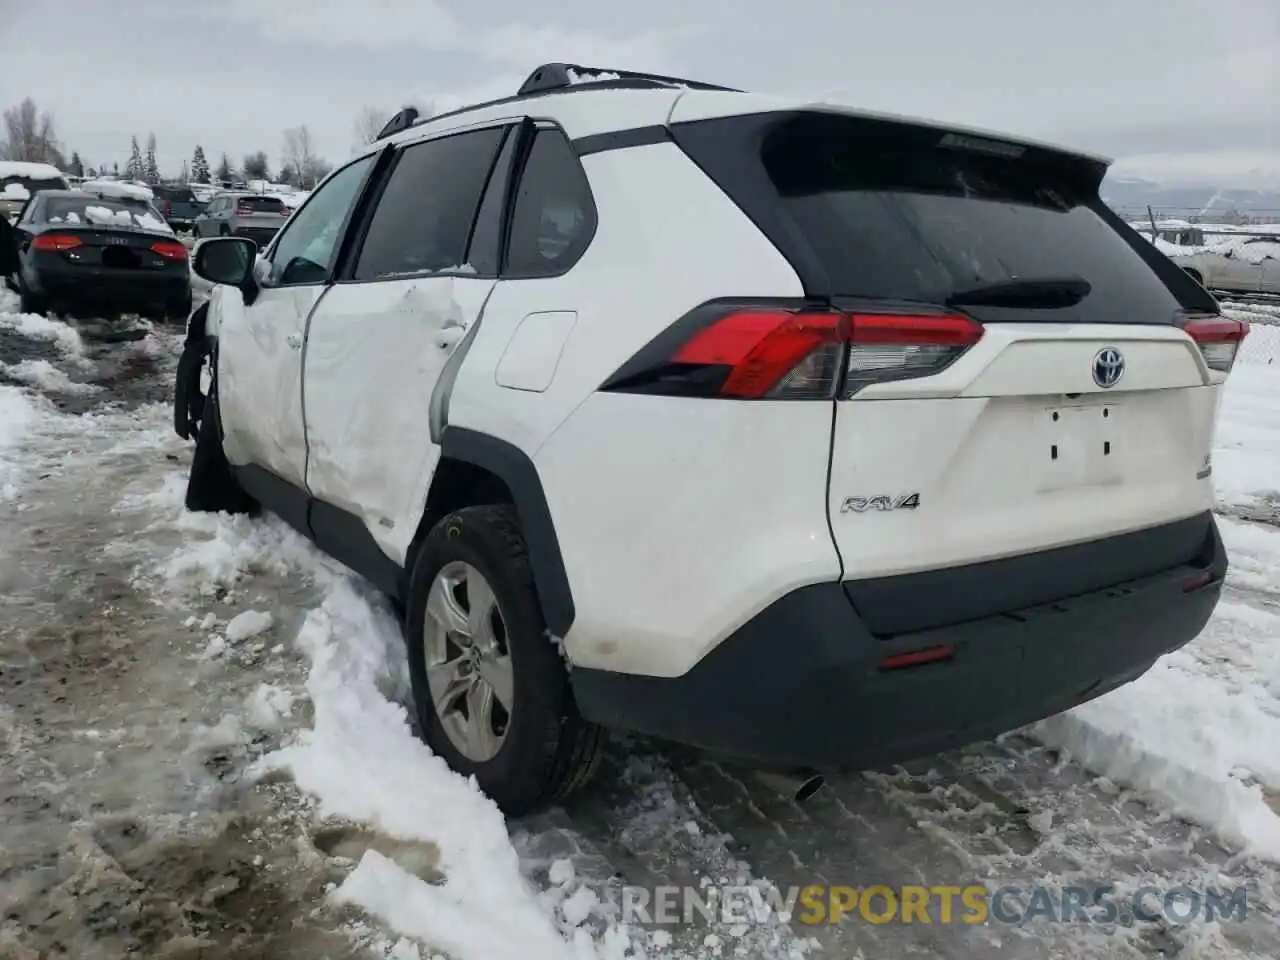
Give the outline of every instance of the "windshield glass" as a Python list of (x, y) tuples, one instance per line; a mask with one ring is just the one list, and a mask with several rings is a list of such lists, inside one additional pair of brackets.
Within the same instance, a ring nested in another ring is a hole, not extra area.
[(244, 208), (254, 213), (279, 213), (285, 210), (284, 202), (277, 197), (255, 196), (244, 196), (236, 198), (236, 207)]
[(1048, 277), (1079, 277), (1088, 283), (1089, 291), (1070, 312), (1072, 322), (1166, 322), (1180, 307), (1175, 297), (1135, 250), (1097, 211), (1097, 198), (1073, 181), (1069, 169), (1031, 162), (1026, 159), (952, 148), (939, 141), (938, 133), (902, 125), (831, 116), (809, 116), (783, 128), (765, 143), (761, 156), (783, 208), (802, 233), (841, 295), (942, 304), (959, 291), (996, 283)]
[(8, 193), (12, 196), (23, 196), (50, 189), (66, 189), (68, 185), (57, 180), (10, 175), (0, 178), (0, 194)]
[(110, 226), (166, 232), (171, 231), (157, 211), (144, 202), (132, 200), (99, 198), (54, 197), (46, 199), (42, 213), (44, 223), (92, 226)]

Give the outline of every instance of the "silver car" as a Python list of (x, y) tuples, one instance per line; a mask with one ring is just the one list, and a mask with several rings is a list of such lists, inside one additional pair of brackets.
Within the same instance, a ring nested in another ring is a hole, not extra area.
[(196, 239), (220, 236), (238, 236), (254, 240), (261, 247), (265, 247), (285, 223), (291, 212), (278, 196), (243, 192), (222, 192), (215, 195), (191, 225)]

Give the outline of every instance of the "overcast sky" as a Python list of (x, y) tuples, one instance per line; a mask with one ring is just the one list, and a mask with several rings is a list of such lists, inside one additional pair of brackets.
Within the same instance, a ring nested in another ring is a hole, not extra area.
[(694, 0), (560, 0), (544, 4), (490, 0), (0, 0), (0, 98), (6, 107), (28, 95), (54, 113), (59, 137), (89, 165), (128, 159), (130, 134), (156, 133), (161, 171), (174, 174), (199, 142), (214, 163), (225, 150), (237, 165), (246, 153), (262, 148), (278, 166), (284, 128), (306, 123), (323, 154), (335, 161), (351, 153), (355, 117), (365, 105), (394, 110), (407, 101), (431, 101), (440, 109), (512, 93), (534, 67), (547, 60), (660, 71), (769, 92), (838, 95), (868, 108), (963, 122), (1092, 149), (1118, 159), (1114, 173), (1231, 185), (1280, 185), (1280, 0)]

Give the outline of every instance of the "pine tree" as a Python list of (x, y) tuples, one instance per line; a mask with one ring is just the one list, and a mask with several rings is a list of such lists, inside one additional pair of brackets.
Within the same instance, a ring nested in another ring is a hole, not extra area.
[(114, 176), (119, 177), (120, 171), (118, 161), (113, 161), (112, 172)]
[(131, 181), (142, 180), (144, 173), (144, 164), (138, 142), (136, 136), (132, 136), (131, 153), (125, 168), (125, 178)]
[(210, 183), (210, 169), (202, 145), (196, 145), (191, 163), (190, 174), (192, 181), (199, 183)]
[(69, 165), (69, 171), (73, 176), (82, 177), (86, 176), (83, 164), (78, 152), (73, 152), (71, 158)]
[(216, 171), (216, 177), (221, 182), (228, 182), (233, 180), (234, 174), (228, 155), (224, 151)]
[(143, 170), (143, 178), (147, 184), (158, 184), (161, 180), (156, 157), (156, 139), (153, 132), (148, 136), (146, 155)]

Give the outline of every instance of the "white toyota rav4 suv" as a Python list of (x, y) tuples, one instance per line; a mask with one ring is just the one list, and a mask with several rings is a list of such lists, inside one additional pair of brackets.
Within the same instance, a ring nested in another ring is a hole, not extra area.
[(270, 510), (391, 596), (403, 616), (417, 712), (427, 743), (513, 815), (546, 803), (584, 781), (607, 728), (638, 731), (779, 771), (885, 764), (990, 736), (1066, 709), (1132, 680), (1200, 632), (1217, 603), (1228, 562), (1214, 521), (1210, 455), (1221, 392), (1246, 326), (1220, 317), (1216, 300), (1099, 201), (1107, 160), (1014, 138), (817, 103), (786, 102), (690, 81), (548, 63), (512, 97), (420, 121), (406, 109), (371, 147), (325, 180), (260, 255), (248, 239), (209, 239), (197, 249), (194, 270), (217, 287), (191, 319), (175, 397), (175, 428), (196, 440), (186, 504), (193, 510)]

